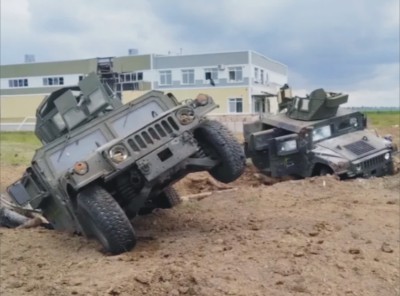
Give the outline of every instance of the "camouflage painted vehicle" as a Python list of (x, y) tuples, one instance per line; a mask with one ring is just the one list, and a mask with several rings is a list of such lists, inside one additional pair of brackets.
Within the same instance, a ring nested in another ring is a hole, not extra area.
[(207, 113), (218, 107), (210, 96), (201, 94), (195, 99), (180, 104), (172, 94), (165, 95), (158, 91), (151, 91), (124, 105), (95, 74), (90, 74), (75, 87), (68, 87), (57, 90), (45, 98), (37, 110), (36, 134), (43, 144), (36, 152), (29, 167), (21, 179), (9, 186), (7, 191), (16, 203), (22, 206), (30, 205), (34, 209), (40, 209), (55, 229), (84, 234), (99, 240), (107, 252), (116, 254), (132, 249), (137, 241), (130, 219), (137, 215), (151, 212), (154, 208), (171, 208), (179, 202), (180, 197), (171, 185), (192, 171), (208, 171), (217, 180), (227, 183), (235, 180), (244, 172), (245, 158), (242, 147), (221, 123), (204, 118)]
[(315, 90), (305, 97), (291, 97), (289, 88), (285, 86), (278, 94), (279, 107), (281, 112), (277, 114), (262, 114), (259, 121), (244, 125), (245, 154), (261, 172), (277, 177), (292, 175), (303, 177), (328, 174), (333, 174), (343, 177), (359, 177), (381, 176), (393, 173), (394, 167), (392, 156), (397, 149), (391, 141), (366, 130), (367, 124), (366, 116), (362, 113), (338, 107), (348, 101), (348, 95), (337, 93), (328, 93), (321, 89)]

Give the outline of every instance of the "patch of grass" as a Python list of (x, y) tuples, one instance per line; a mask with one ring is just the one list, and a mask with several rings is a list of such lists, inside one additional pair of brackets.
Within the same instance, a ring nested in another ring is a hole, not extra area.
[(41, 145), (40, 141), (37, 138), (33, 132), (0, 132), (0, 156), (1, 164), (10, 165), (29, 165), (32, 158), (36, 149), (38, 149)]
[(378, 127), (390, 127), (395, 126), (400, 124), (400, 111), (371, 111), (369, 112), (364, 112), (368, 118), (369, 126)]

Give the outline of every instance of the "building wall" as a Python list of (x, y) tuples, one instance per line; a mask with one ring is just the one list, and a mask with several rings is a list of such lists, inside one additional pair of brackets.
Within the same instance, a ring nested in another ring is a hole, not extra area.
[(27, 77), (36, 76), (58, 75), (84, 73), (96, 72), (97, 68), (97, 59), (93, 58), (93, 59), (76, 60), (68, 61), (49, 62), (39, 63), (30, 63), (11, 65), (1, 65), (1, 78)]
[[(205, 70), (210, 68), (210, 66), (204, 66), (200, 67), (196, 67), (180, 68), (171, 69), (172, 79), (172, 85), (160, 85), (159, 82), (160, 78), (159, 71), (156, 71), (155, 75), (158, 75), (155, 78), (154, 87), (155, 89), (186, 88), (208, 88), (210, 85), (210, 81), (205, 80)], [(251, 68), (249, 65), (241, 64), (236, 64), (234, 65), (229, 65), (225, 66), (222, 70), (218, 70), (218, 79), (214, 81), (216, 88), (223, 87), (233, 87), (240, 86), (249, 85), (250, 79), (248, 74)], [(229, 67), (242, 67), (242, 71), (243, 79), (240, 81), (229, 81)], [(193, 84), (182, 84), (182, 70), (186, 69), (194, 69), (195, 80)]]
[[(142, 72), (142, 78), (140, 82), (143, 87), (139, 90), (123, 92), (123, 102), (125, 103), (145, 93), (147, 89), (156, 89), (166, 92), (171, 92), (180, 100), (195, 98), (199, 92), (210, 94), (221, 107), (212, 113), (217, 114), (229, 114), (229, 99), (242, 98), (243, 109), (241, 113), (231, 113), (232, 115), (239, 114), (248, 114), (254, 111), (253, 103), (256, 96), (260, 97), (268, 93), (276, 93), (277, 89), (287, 82), (287, 66), (252, 51), (232, 52), (172, 56), (142, 55), (117, 57), (113, 59), (114, 70), (121, 73)], [(36, 109), (44, 96), (61, 87), (76, 85), (80, 76), (97, 71), (97, 58), (92, 59), (12, 65), (0, 65), (1, 78), (0, 93), (1, 120), (6, 121), (16, 118), (20, 119), (35, 116)], [(160, 85), (160, 70), (172, 70), (172, 85)], [(182, 84), (182, 73), (183, 69), (194, 69), (194, 82), (190, 84)], [(210, 81), (205, 79), (205, 73), (211, 68), (218, 69), (218, 78), (215, 82), (215, 87), (210, 86)], [(239, 81), (230, 80), (229, 67), (241, 67), (243, 79)], [(63, 76), (63, 85), (44, 85), (43, 78)], [(10, 87), (9, 79), (28, 79), (28, 87)], [(256, 71), (263, 74), (263, 78), (256, 77)], [(273, 103), (270, 107), (275, 107)]]
[(256, 65), (269, 70), (269, 71), (279, 73), (279, 74), (287, 76), (288, 69), (287, 66), (279, 62), (273, 60), (253, 51), (250, 52), (251, 56), (250, 58), (252, 64)]
[[(243, 114), (250, 113), (249, 95), (248, 88), (242, 87), (241, 88), (229, 89), (206, 88), (199, 90), (185, 89), (179, 89), (161, 90), (165, 93), (171, 92), (179, 101), (183, 101), (187, 99), (194, 99), (200, 93), (204, 93), (210, 95), (214, 100), (220, 107), (213, 111), (212, 114), (229, 114), (228, 103), (230, 98), (243, 98)], [(148, 91), (124, 91), (123, 94), (123, 98), (122, 100), (124, 104), (146, 93)], [(234, 115), (237, 113), (233, 113), (230, 115)]]
[(152, 56), (150, 55), (139, 55), (135, 56), (128, 56), (118, 57), (114, 58), (113, 63), (115, 73), (116, 72), (122, 73), (125, 72), (132, 72), (136, 71), (141, 70), (151, 69), (151, 60)]
[(195, 55), (175, 56), (154, 56), (153, 69), (163, 69), (184, 68), (201, 67), (221, 65), (249, 64), (249, 58), (248, 51), (244, 51), (242, 52), (233, 52), (202, 54)]
[(18, 122), (22, 121), (25, 117), (34, 117), (38, 106), (43, 99), (45, 94), (40, 95), (27, 95), (5, 96), (1, 96), (0, 104), (1, 122), (8, 122), (13, 121)]

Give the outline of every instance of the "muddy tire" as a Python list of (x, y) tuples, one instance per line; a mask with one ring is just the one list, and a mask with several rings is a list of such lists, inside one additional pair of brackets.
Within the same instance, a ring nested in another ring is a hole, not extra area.
[(159, 208), (165, 209), (169, 209), (174, 207), (182, 202), (181, 196), (179, 194), (174, 187), (170, 186), (166, 187), (164, 191), (155, 198), (150, 205), (144, 207), (139, 210), (139, 215), (146, 215), (152, 213), (154, 209)]
[(207, 155), (222, 161), (208, 172), (217, 180), (224, 183), (228, 183), (233, 181), (240, 177), (243, 173), (245, 168), (245, 160), (246, 160), (243, 149), (231, 132), (223, 125), (219, 121), (207, 120), (202, 123), (194, 132), (195, 137)]
[(95, 237), (102, 245), (105, 251), (112, 254), (119, 254), (130, 250), (136, 245), (136, 236), (133, 228), (128, 218), (120, 206), (106, 190), (99, 186), (92, 186), (79, 193), (77, 199), (77, 211), (78, 217), (84, 230), (87, 235)]
[(174, 187), (170, 186), (169, 185), (157, 198), (157, 203), (156, 203), (159, 208), (167, 209), (172, 208), (181, 203), (182, 201), (181, 197)]
[(331, 174), (333, 174), (333, 170), (329, 167), (325, 165), (323, 167), (322, 165), (320, 169), (319, 170), (319, 176), (333, 175)]

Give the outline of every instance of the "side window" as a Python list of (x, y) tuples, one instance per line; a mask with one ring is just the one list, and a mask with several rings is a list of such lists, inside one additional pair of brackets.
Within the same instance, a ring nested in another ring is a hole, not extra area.
[(332, 133), (332, 130), (330, 125), (326, 125), (326, 126), (319, 127), (314, 129), (312, 133), (313, 139), (313, 141), (317, 141), (331, 137)]
[(352, 117), (348, 118), (339, 123), (338, 128), (338, 130), (342, 130), (350, 128), (357, 128), (359, 125), (357, 117)]

